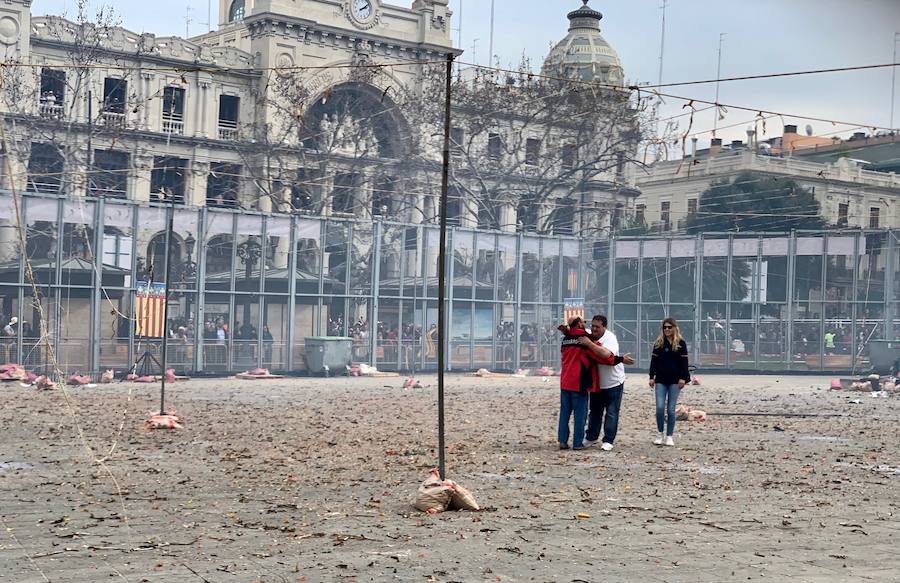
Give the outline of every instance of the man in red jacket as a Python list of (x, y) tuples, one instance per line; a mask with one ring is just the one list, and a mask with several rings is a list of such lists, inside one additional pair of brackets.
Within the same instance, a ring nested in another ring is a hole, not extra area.
[(613, 365), (624, 362), (625, 358), (613, 355), (610, 351), (596, 344), (591, 348), (582, 343), (582, 338), (589, 339), (583, 318), (577, 317), (571, 320), (567, 326), (560, 326), (560, 331), (564, 334), (561, 346), (562, 364), (560, 379), (560, 412), (558, 428), (558, 441), (560, 450), (568, 449), (569, 421), (574, 414), (573, 450), (583, 450), (584, 433), (590, 393), (599, 389), (599, 375), (596, 363)]

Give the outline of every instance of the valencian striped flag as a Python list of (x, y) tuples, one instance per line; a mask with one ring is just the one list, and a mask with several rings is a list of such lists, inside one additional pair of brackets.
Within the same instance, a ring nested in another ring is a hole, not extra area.
[(584, 298), (566, 298), (564, 300), (563, 319), (565, 324), (568, 324), (571, 319), (575, 317), (585, 318), (585, 313)]
[(164, 312), (166, 300), (165, 295), (165, 287), (163, 283), (137, 282), (136, 305), (135, 309), (136, 331), (137, 336), (156, 338), (161, 338), (165, 330)]

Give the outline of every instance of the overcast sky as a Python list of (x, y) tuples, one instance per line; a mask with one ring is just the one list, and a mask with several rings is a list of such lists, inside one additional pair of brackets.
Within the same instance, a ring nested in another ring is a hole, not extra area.
[[(719, 33), (726, 33), (722, 59), (722, 77), (891, 63), (895, 31), (900, 33), (900, 0), (668, 0), (663, 82), (715, 78)], [(870, 125), (890, 126), (891, 92), (891, 68), (868, 71), (848, 72), (780, 79), (729, 82), (720, 85), (721, 103)], [(566, 35), (568, 23), (565, 13), (582, 5), (580, 0), (495, 0), (494, 55), (501, 65), (515, 65), (524, 55), (537, 69), (551, 46)], [(603, 12), (602, 34), (618, 52), (630, 83), (656, 83), (658, 77), (661, 24), (661, 0), (591, 0), (590, 6)], [(190, 33), (206, 32), (207, 0), (155, 0), (151, 2), (115, 0), (105, 2), (114, 7), (126, 28), (164, 35), (184, 35), (186, 8), (192, 6)], [(463, 59), (488, 64), (491, 0), (450, 0), (454, 14), (453, 37), (456, 42), (461, 24)], [(767, 124), (767, 138), (780, 134), (783, 123), (810, 124), (817, 135), (841, 131), (844, 136), (853, 128), (793, 117), (771, 119)], [(734, 128), (720, 130), (719, 136), (727, 141), (745, 138), (745, 131), (755, 114), (731, 109), (719, 126), (738, 125)], [(32, 14), (57, 14), (74, 10), (75, 0), (34, 0)], [(715, 85), (674, 87), (665, 90), (674, 94), (711, 100), (715, 94)], [(694, 131), (712, 130), (712, 111), (695, 116)], [(685, 102), (670, 98), (662, 115), (679, 114)], [(900, 98), (895, 99), (895, 126), (900, 125)], [(710, 133), (700, 134), (701, 147), (709, 143)], [(395, 0), (392, 4), (410, 6), (412, 1)]]

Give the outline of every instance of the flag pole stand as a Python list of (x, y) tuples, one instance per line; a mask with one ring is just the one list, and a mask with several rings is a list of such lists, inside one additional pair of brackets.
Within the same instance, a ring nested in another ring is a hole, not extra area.
[[(130, 373), (140, 376), (148, 376), (154, 374), (156, 370), (160, 369), (161, 364), (152, 351), (146, 331), (147, 322), (145, 313), (142, 318), (143, 324), (140, 328), (141, 333), (138, 339), (138, 343), (144, 345), (144, 350), (132, 365)], [(152, 288), (154, 281), (154, 270), (152, 262), (149, 267), (147, 287), (148, 291)]]
[(148, 376), (154, 373), (161, 368), (161, 364), (152, 352), (148, 343), (146, 347), (141, 355), (135, 362), (132, 368), (133, 374), (137, 374), (139, 376)]

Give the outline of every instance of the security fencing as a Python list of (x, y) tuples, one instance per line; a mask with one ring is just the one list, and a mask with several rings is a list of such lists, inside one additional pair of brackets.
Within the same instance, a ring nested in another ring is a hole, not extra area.
[[(868, 370), (871, 341), (900, 338), (900, 232), (884, 230), (702, 235), (591, 240), (452, 228), (448, 236), (448, 338), (437, 337), (438, 226), (176, 206), (167, 249), (167, 207), (130, 201), (22, 195), (18, 216), (10, 194), (0, 194), (0, 318), (19, 320), (0, 337), (5, 358), (43, 371), (54, 357), (65, 372), (129, 369), (143, 354), (159, 357), (160, 333), (169, 334), (168, 360), (178, 372), (224, 374), (260, 366), (282, 372), (306, 372), (305, 337), (342, 336), (353, 338), (352, 358), (383, 370), (416, 371), (436, 369), (437, 342), (445, 341), (451, 370), (509, 370), (559, 365), (559, 323), (566, 298), (584, 298), (587, 315), (606, 313), (622, 347), (646, 367), (662, 317), (675, 316), (690, 347), (693, 363), (706, 369), (778, 371)], [(168, 319), (163, 326), (160, 304), (140, 295), (141, 284), (161, 282), (169, 269)], [(157, 325), (153, 334), (135, 325), (138, 319)]]

